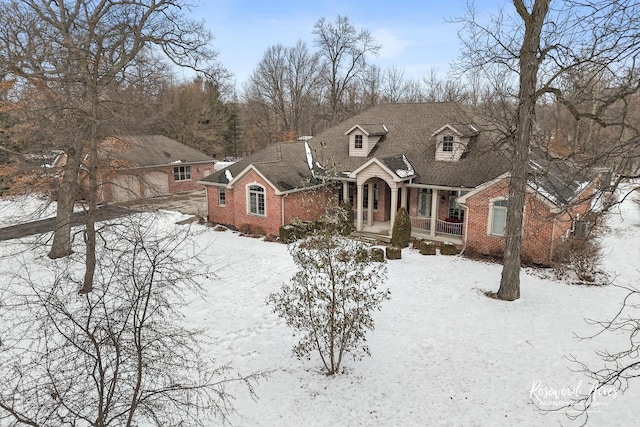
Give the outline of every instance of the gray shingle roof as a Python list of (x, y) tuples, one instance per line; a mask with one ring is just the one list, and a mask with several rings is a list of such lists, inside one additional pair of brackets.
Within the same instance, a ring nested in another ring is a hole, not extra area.
[(380, 136), (385, 135), (388, 131), (384, 124), (358, 124), (358, 125), (367, 135), (372, 136)]
[(543, 149), (538, 147), (533, 147), (530, 152), (530, 157), (529, 162), (530, 168), (529, 185), (553, 203), (560, 207), (569, 205), (586, 187), (593, 179), (587, 176), (588, 171), (582, 168), (574, 167), (563, 159), (555, 158)]
[[(492, 142), (481, 133), (471, 139), (467, 154), (457, 162), (435, 161), (436, 138), (431, 135), (446, 124), (451, 124), (466, 135), (468, 130), (470, 136), (472, 132), (468, 126), (476, 121), (473, 116), (456, 103), (414, 103), (412, 104), (386, 104), (373, 107), (312, 138), (310, 144), (315, 152), (313, 156), (325, 166), (335, 164), (339, 172), (353, 171), (372, 157), (382, 158), (405, 155), (415, 170), (417, 176), (413, 181), (422, 184), (472, 188), (502, 174), (510, 169), (510, 164), (507, 158), (493, 148)], [(388, 131), (368, 157), (349, 157), (348, 138), (345, 133), (354, 126), (365, 123), (384, 123)]]
[[(473, 188), (492, 180), (510, 171), (511, 163), (504, 151), (497, 149), (489, 132), (482, 130), (481, 121), (457, 103), (421, 103), (417, 104), (386, 104), (373, 107), (317, 135), (309, 141), (314, 161), (341, 176), (347, 175), (375, 157), (402, 178), (413, 178), (413, 183), (446, 187)], [(218, 184), (228, 184), (228, 173), (235, 177), (251, 164), (282, 192), (308, 186), (314, 182), (307, 163), (304, 142), (276, 143), (202, 180)], [(558, 161), (544, 164), (549, 174), (531, 174), (536, 179), (531, 181), (546, 198), (559, 205), (571, 200), (584, 186), (584, 180), (570, 179), (567, 165)], [(432, 133), (448, 124), (471, 139), (465, 153), (459, 161), (435, 161), (435, 155), (437, 142)], [(374, 132), (384, 130), (385, 134), (366, 158), (349, 156), (349, 138), (345, 133), (356, 125)], [(370, 123), (384, 123), (385, 128)], [(314, 165), (316, 173), (322, 170)]]
[(164, 165), (181, 162), (213, 162), (213, 158), (197, 150), (187, 146), (177, 141), (162, 135), (136, 135), (118, 137), (116, 141), (109, 140), (101, 146), (101, 151), (118, 158), (125, 160), (133, 166), (142, 167)]
[(395, 155), (382, 158), (380, 160), (387, 168), (395, 173), (398, 177), (403, 178), (414, 176), (415, 172), (414, 168), (408, 160), (405, 155)]
[(305, 142), (282, 142), (273, 144), (234, 164), (203, 179), (202, 181), (226, 185), (229, 181), (227, 177), (229, 172), (235, 179), (247, 166), (252, 165), (280, 191), (287, 191), (308, 186), (314, 182), (306, 160), (305, 147)]

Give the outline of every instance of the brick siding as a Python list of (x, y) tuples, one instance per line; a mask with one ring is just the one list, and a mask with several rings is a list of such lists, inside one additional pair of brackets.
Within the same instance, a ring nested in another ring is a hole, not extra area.
[[(527, 193), (525, 198), (524, 221), (522, 243), (522, 258), (524, 262), (546, 265), (550, 264), (553, 250), (572, 226), (572, 215), (578, 212), (585, 212), (588, 208), (588, 201), (572, 208), (571, 212), (564, 212), (556, 215), (550, 211), (549, 206), (532, 193)], [(468, 251), (489, 255), (502, 256), (504, 251), (504, 237), (488, 235), (488, 228), (490, 200), (508, 196), (508, 180), (504, 179), (496, 184), (471, 197), (467, 201), (469, 215), (466, 239), (466, 247)]]
[[(323, 213), (327, 195), (320, 191), (304, 191), (282, 195), (277, 195), (270, 184), (253, 171), (250, 171), (235, 184), (233, 189), (225, 189), (226, 202), (225, 206), (219, 206), (218, 193), (218, 187), (212, 186), (207, 186), (208, 202), (208, 221), (234, 227), (239, 229), (249, 226), (254, 230), (269, 235), (279, 235), (279, 229), (282, 224), (290, 224), (295, 217), (304, 221), (318, 219)], [(261, 185), (265, 190), (265, 215), (261, 216), (248, 213), (246, 192), (249, 185)]]

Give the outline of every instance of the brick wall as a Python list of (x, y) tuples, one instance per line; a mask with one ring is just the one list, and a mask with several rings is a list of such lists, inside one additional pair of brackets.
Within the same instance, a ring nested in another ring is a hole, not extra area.
[[(554, 216), (549, 210), (548, 206), (534, 195), (527, 193), (525, 200), (524, 223), (522, 243), (522, 257), (523, 261), (541, 264), (549, 264), (552, 239), (556, 240), (560, 234), (558, 227), (554, 230)], [(508, 180), (505, 179), (485, 190), (469, 198), (467, 202), (469, 218), (466, 239), (466, 247), (468, 251), (489, 255), (502, 256), (504, 249), (504, 237), (489, 235), (488, 228), (490, 200), (496, 198), (508, 196)]]
[[(325, 201), (328, 196), (321, 192), (307, 191), (288, 194), (284, 196), (275, 194), (275, 190), (263, 179), (252, 170), (235, 184), (233, 189), (226, 189), (226, 206), (219, 206), (218, 193), (218, 187), (207, 186), (208, 202), (208, 218), (209, 222), (232, 226), (239, 229), (249, 225), (256, 231), (260, 231), (266, 234), (279, 235), (279, 229), (283, 222), (283, 207), (284, 209), (284, 224), (289, 224), (295, 217), (304, 220), (314, 220), (320, 217), (324, 211)], [(248, 213), (246, 192), (249, 185), (261, 185), (265, 190), (265, 215), (261, 216)]]
[(226, 202), (224, 206), (219, 206), (219, 194), (218, 187), (212, 186), (206, 186), (208, 207), (207, 205), (208, 221), (210, 222), (235, 227), (235, 212), (233, 207), (234, 205), (234, 194), (232, 190), (225, 190), (225, 198)]
[(319, 219), (325, 213), (325, 209), (328, 205), (330, 198), (335, 195), (327, 193), (320, 189), (304, 191), (289, 194), (281, 197), (284, 202), (284, 224), (290, 224), (296, 218), (305, 221), (311, 221)]
[[(213, 170), (213, 162), (205, 162), (207, 163), (185, 164), (183, 166), (191, 166), (191, 179), (183, 181), (175, 181), (173, 172), (174, 166), (165, 167), (151, 170), (162, 170), (168, 174), (169, 182), (169, 192), (174, 193), (194, 190), (202, 188), (202, 185), (196, 183), (201, 180), (206, 176), (205, 171), (209, 173)], [(177, 164), (175, 166), (182, 166)]]
[(214, 170), (212, 161), (193, 164), (183, 164), (191, 167), (191, 179), (183, 181), (175, 181), (173, 172), (174, 166), (170, 165), (148, 168), (126, 169), (111, 170), (101, 171), (101, 192), (99, 195), (100, 201), (109, 202), (114, 201), (114, 185), (111, 183), (119, 176), (125, 175), (131, 177), (129, 184), (136, 187), (131, 189), (131, 195), (130, 200), (138, 196), (143, 198), (158, 196), (158, 191), (153, 191), (150, 195), (146, 186), (153, 183), (153, 179), (148, 177), (152, 174), (160, 172), (167, 178), (164, 184), (165, 192), (175, 193), (200, 189), (204, 186), (196, 183)]

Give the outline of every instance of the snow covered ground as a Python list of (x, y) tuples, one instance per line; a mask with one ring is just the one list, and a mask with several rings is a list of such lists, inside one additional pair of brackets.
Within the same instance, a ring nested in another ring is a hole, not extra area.
[(47, 218), (55, 215), (56, 206), (55, 202), (47, 204), (47, 200), (32, 196), (25, 197), (17, 197), (9, 199), (0, 199), (0, 228), (7, 227), (18, 224)]
[[(624, 348), (626, 337), (604, 334), (592, 340), (579, 340), (574, 337), (595, 334), (599, 329), (586, 323), (585, 318), (603, 320), (615, 314), (626, 292), (614, 286), (596, 287), (577, 286), (554, 280), (548, 271), (527, 270), (522, 273), (522, 299), (511, 303), (486, 298), (482, 292), (498, 288), (501, 266), (448, 256), (425, 256), (405, 248), (402, 260), (390, 261), (387, 285), (393, 296), (375, 316), (377, 329), (367, 335), (372, 357), (345, 364), (348, 373), (331, 378), (320, 373), (321, 363), (314, 355), (310, 360), (297, 360), (290, 351), (296, 340), (289, 328), (265, 304), (266, 297), (294, 274), (295, 267), (285, 246), (194, 225), (201, 233), (194, 237), (205, 256), (218, 270), (217, 278), (203, 283), (208, 298), (193, 300), (186, 315), (190, 325), (207, 329), (213, 341), (206, 348), (219, 363), (230, 363), (237, 372), (273, 371), (256, 386), (257, 400), (253, 400), (243, 388), (231, 388), (237, 413), (231, 419), (235, 426), (562, 426), (580, 425), (560, 413), (541, 414), (532, 403), (533, 398), (542, 406), (553, 402), (553, 397), (541, 395), (542, 391), (561, 393), (572, 388), (586, 393), (592, 385), (579, 373), (571, 371), (570, 354), (595, 367), (601, 366), (594, 351), (605, 348), (616, 350)], [(610, 230), (603, 240), (606, 270), (618, 285), (637, 285), (640, 274), (640, 206), (628, 200), (609, 220)], [(601, 398), (589, 420), (589, 426), (637, 425), (640, 379), (624, 394)], [(182, 218), (179, 214), (166, 215), (167, 227)], [(0, 270), (8, 263), (7, 258), (0, 260)], [(19, 244), (11, 242), (11, 251), (18, 250)]]

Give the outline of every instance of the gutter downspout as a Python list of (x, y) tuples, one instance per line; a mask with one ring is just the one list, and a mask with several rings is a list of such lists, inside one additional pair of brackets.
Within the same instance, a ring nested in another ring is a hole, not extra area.
[(206, 185), (204, 186), (205, 192), (205, 197), (206, 205), (205, 203), (206, 209), (206, 214), (205, 216), (206, 222), (209, 222), (209, 199), (208, 194), (209, 190), (207, 186)]
[(550, 265), (553, 261), (553, 251), (555, 238), (556, 224), (556, 218), (554, 217), (552, 224), (552, 232), (550, 245), (549, 252), (549, 259)]
[(286, 193), (282, 195), (281, 202), (281, 224), (282, 226), (286, 225), (285, 222), (285, 197), (290, 193)]
[(467, 242), (468, 225), (469, 221), (469, 208), (465, 204), (461, 204), (465, 212), (464, 234), (462, 237), (463, 237), (463, 245), (461, 251), (459, 255), (462, 256), (464, 253), (466, 248)]

